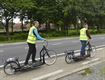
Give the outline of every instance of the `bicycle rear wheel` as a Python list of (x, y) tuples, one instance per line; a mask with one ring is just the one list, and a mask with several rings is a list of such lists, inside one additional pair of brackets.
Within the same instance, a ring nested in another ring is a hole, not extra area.
[(17, 63), (13, 61), (11, 62), (9, 62), (4, 65), (4, 70), (5, 74), (10, 75), (15, 74), (16, 70), (16, 68), (18, 68), (19, 67)]
[(55, 51), (51, 50), (47, 50), (47, 51), (44, 56), (44, 61), (47, 65), (51, 65), (55, 63), (57, 58), (57, 53)]
[(69, 64), (73, 61), (72, 55), (66, 54), (65, 59), (66, 63)]

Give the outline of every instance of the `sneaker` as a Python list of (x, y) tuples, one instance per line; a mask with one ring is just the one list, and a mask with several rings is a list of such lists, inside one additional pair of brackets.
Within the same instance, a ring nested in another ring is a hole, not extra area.
[(32, 63), (39, 62), (38, 60), (34, 60), (33, 62), (32, 60)]

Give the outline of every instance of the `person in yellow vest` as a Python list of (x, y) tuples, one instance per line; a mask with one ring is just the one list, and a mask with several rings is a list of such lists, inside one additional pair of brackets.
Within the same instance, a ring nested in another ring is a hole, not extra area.
[(92, 38), (91, 37), (88, 30), (88, 25), (86, 24), (85, 23), (83, 27), (80, 31), (80, 41), (82, 46), (81, 47), (81, 51), (80, 52), (81, 56), (85, 56), (85, 50), (87, 42), (88, 41)]
[(28, 34), (27, 43), (29, 47), (28, 53), (26, 57), (26, 59), (24, 65), (27, 65), (31, 55), (32, 55), (32, 61), (33, 63), (37, 60), (35, 60), (36, 54), (36, 42), (37, 38), (39, 40), (46, 40), (40, 36), (37, 29), (39, 25), (39, 22), (37, 21), (33, 21), (32, 23), (32, 27), (30, 29)]

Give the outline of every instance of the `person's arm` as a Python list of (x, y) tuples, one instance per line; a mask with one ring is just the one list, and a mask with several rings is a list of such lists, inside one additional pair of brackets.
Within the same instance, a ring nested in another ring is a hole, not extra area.
[(91, 38), (90, 34), (88, 30), (86, 30), (86, 35), (87, 35), (90, 40)]
[(40, 40), (46, 40), (40, 36), (36, 28), (35, 30), (34, 28), (33, 32), (37, 39)]

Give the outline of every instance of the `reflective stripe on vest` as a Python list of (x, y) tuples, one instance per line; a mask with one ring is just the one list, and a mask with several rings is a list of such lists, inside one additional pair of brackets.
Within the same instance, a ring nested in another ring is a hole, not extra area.
[(86, 34), (86, 30), (88, 30), (86, 28), (82, 28), (80, 31), (80, 40), (88, 40), (88, 38)]
[(36, 38), (34, 34), (33, 35), (33, 30), (36, 29), (34, 26), (30, 28), (27, 40), (28, 43), (35, 44), (36, 42)]

